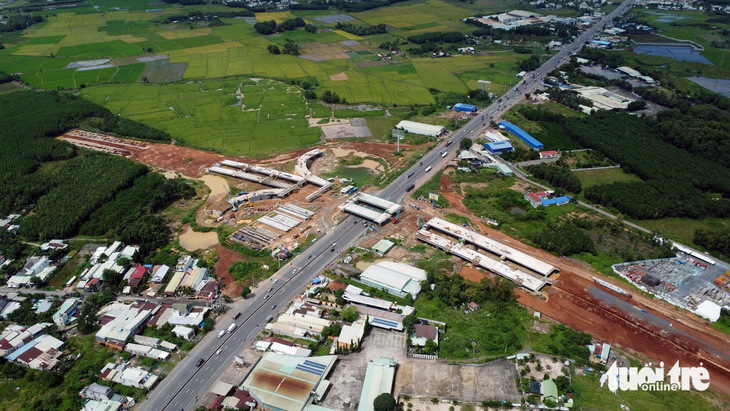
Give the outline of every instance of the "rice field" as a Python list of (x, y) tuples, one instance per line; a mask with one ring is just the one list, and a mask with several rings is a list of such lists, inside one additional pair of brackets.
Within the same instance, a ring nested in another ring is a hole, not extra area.
[[(159, 24), (154, 21), (161, 16), (193, 10), (232, 10), (221, 6), (190, 6), (150, 5), (142, 0), (130, 0), (123, 10), (115, 10), (113, 0), (102, 0), (95, 4), (100, 10), (76, 8), (60, 11), (45, 22), (26, 30), (17, 42), (0, 51), (0, 70), (19, 74), (31, 85), (42, 89), (75, 88), (84, 85), (142, 82), (143, 78), (156, 82), (224, 79), (231, 77), (253, 77), (300, 80), (319, 84), (318, 92), (329, 89), (351, 103), (372, 103), (390, 105), (430, 104), (434, 102), (429, 88), (461, 93), (478, 88), (477, 79), (492, 80), (492, 90), (498, 92), (508, 87), (516, 73), (516, 62), (526, 56), (507, 52), (484, 56), (456, 56), (446, 59), (416, 58), (394, 58), (392, 62), (377, 61), (378, 44), (396, 38), (436, 31), (472, 31), (474, 27), (463, 24), (460, 19), (470, 16), (481, 6), (436, 0), (403, 3), (358, 13), (348, 13), (354, 24), (388, 24), (390, 33), (362, 37), (338, 30), (327, 30), (314, 33), (298, 30), (267, 36), (260, 35), (243, 19), (223, 18), (225, 26), (192, 28), (182, 24)], [(255, 14), (258, 21), (274, 20), (278, 22), (299, 16), (321, 28), (333, 28), (334, 23), (324, 23), (314, 18), (342, 13), (331, 9), (322, 11), (292, 11)], [(81, 72), (65, 68), (70, 62), (110, 58), (111, 68)], [(273, 55), (266, 48), (273, 44), (283, 46), (288, 39), (298, 43), (303, 56)], [(169, 57), (169, 65), (139, 62), (137, 58), (163, 54)], [(144, 12), (149, 8), (163, 8), (162, 12)], [(344, 43), (355, 40), (358, 44)]]
[[(190, 84), (179, 83), (162, 85), (134, 84), (93, 86), (81, 90), (81, 95), (131, 119), (160, 128), (189, 145), (232, 154), (263, 157), (280, 152), (291, 151), (320, 142), (320, 128), (308, 128), (305, 116), (310, 112), (298, 89), (277, 81), (262, 80), (257, 83), (245, 78), (235, 78), (216, 81), (212, 80)], [(236, 92), (239, 88), (243, 95), (242, 106), (237, 103)]]

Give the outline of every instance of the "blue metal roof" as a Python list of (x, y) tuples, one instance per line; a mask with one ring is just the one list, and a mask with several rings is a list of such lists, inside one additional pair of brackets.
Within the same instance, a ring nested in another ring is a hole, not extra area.
[(508, 151), (513, 150), (513, 148), (512, 144), (508, 141), (504, 140), (504, 141), (486, 143), (485, 142), (484, 147), (491, 152), (504, 151)]
[(605, 46), (608, 46), (612, 44), (611, 42), (607, 41), (593, 40), (592, 43)]
[(561, 197), (557, 197), (550, 199), (542, 199), (541, 203), (544, 207), (545, 206), (556, 204), (562, 204), (567, 203), (570, 201), (570, 197), (566, 196), (559, 196)]
[(320, 376), (326, 370), (327, 366), (319, 363), (308, 360), (305, 360), (303, 364), (298, 364), (295, 369), (311, 373), (312, 374)]
[(543, 148), (545, 144), (543, 144), (517, 126), (507, 121), (502, 121), (497, 123), (515, 135), (522, 140), (531, 147), (536, 149)]
[(374, 317), (371, 321), (371, 323), (387, 327), (396, 328), (398, 328), (398, 323), (388, 320), (376, 317)]
[(476, 110), (477, 108), (476, 106), (467, 104), (459, 103), (458, 103), (454, 105), (454, 110), (459, 111), (465, 111), (472, 112)]

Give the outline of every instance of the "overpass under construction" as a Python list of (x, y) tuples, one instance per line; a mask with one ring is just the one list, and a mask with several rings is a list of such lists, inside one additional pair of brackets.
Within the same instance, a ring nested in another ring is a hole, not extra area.
[(306, 197), (308, 201), (312, 201), (331, 188), (332, 184), (328, 181), (312, 174), (308, 169), (308, 164), (324, 152), (319, 149), (314, 149), (300, 156), (296, 163), (295, 170), (298, 175), (268, 168), (231, 160), (224, 160), (220, 163), (210, 167), (207, 171), (261, 184), (273, 188), (258, 190), (238, 195), (228, 200), (234, 206), (244, 203), (250, 203), (254, 201), (269, 199), (276, 197), (284, 198), (305, 184), (309, 183), (319, 186), (318, 190)]
[[(365, 193), (358, 193), (345, 203), (338, 207), (347, 212), (364, 218), (380, 225), (387, 221), (392, 215), (401, 212), (402, 205)], [(366, 205), (358, 204), (359, 202)]]
[(506, 259), (546, 277), (559, 269), (536, 258), (522, 252), (485, 236), (439, 218), (433, 218), (426, 223), (426, 226), (433, 229), (457, 238), (462, 241), (472, 244), (479, 248), (487, 251), (496, 255), (501, 259)]
[(421, 229), (415, 233), (417, 239), (455, 255), (477, 266), (499, 275), (532, 292), (538, 292), (545, 284), (551, 284), (550, 280), (546, 277), (539, 278), (517, 269), (512, 268), (503, 262), (496, 260), (478, 252), (470, 249), (459, 243), (455, 243), (448, 239), (433, 233), (425, 229)]

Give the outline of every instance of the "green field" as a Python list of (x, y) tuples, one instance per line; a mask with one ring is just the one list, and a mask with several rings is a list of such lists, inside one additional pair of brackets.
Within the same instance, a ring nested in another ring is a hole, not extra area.
[(599, 375), (592, 374), (584, 376), (572, 376), (572, 385), (575, 392), (575, 396), (580, 398), (580, 404), (583, 409), (614, 411), (620, 411), (622, 404), (633, 410), (645, 410), (654, 409), (683, 411), (688, 409), (700, 411), (717, 409), (701, 395), (695, 392), (669, 391), (620, 391), (617, 395), (610, 392), (606, 386), (600, 388)]
[[(70, 89), (99, 84), (143, 81), (144, 64), (135, 58), (157, 54), (169, 55), (169, 63), (184, 63), (183, 80), (214, 79), (237, 76), (303, 80), (318, 83), (320, 91), (331, 90), (350, 103), (364, 102), (391, 105), (431, 104), (435, 101), (428, 88), (449, 92), (463, 93), (478, 87), (477, 80), (490, 79), (493, 92), (500, 93), (515, 82), (516, 62), (527, 56), (495, 50), (480, 56), (457, 56), (447, 59), (415, 58), (397, 55), (391, 62), (377, 61), (375, 54), (384, 52), (377, 47), (384, 42), (433, 31), (458, 31), (469, 34), (475, 28), (460, 21), (476, 12), (516, 6), (514, 2), (500, 2), (493, 5), (478, 5), (440, 0), (412, 1), (352, 14), (354, 24), (388, 24), (389, 33), (360, 37), (339, 30), (314, 33), (297, 30), (266, 36), (259, 35), (252, 26), (241, 19), (223, 18), (224, 26), (211, 27), (156, 23), (157, 18), (192, 11), (229, 11), (233, 9), (219, 6), (186, 6), (176, 10), (164, 3), (151, 5), (143, 0), (133, 0), (122, 10), (115, 10), (112, 0), (103, 0), (96, 11), (90, 8), (71, 8), (47, 17), (48, 21), (25, 30), (22, 35), (7, 36), (2, 42), (8, 47), (0, 52), (0, 71), (21, 74), (22, 79), (35, 87), (45, 89)], [(278, 21), (298, 15), (320, 28), (331, 28), (335, 25), (321, 22), (315, 18), (339, 13), (334, 9), (319, 11), (300, 11), (256, 14), (258, 20), (274, 19)], [(325, 55), (325, 59), (270, 54), (266, 49), (270, 44), (284, 45), (288, 39), (300, 44), (302, 54)], [(108, 58), (118, 70), (107, 69), (82, 73), (74, 69), (64, 69), (70, 62)], [(341, 73), (347, 75), (347, 80), (333, 80), (329, 77)], [(344, 45), (345, 40), (358, 40), (358, 45)], [(144, 12), (149, 8), (162, 8), (161, 12)], [(165, 81), (164, 77), (149, 80)]]
[[(183, 141), (187, 144), (219, 151), (251, 156), (264, 156), (279, 152), (289, 151), (315, 144), (320, 141), (320, 128), (309, 128), (304, 116), (310, 112), (298, 89), (276, 81), (262, 80), (257, 83), (244, 78), (188, 84), (147, 85), (143, 84), (107, 85), (84, 88), (81, 95), (127, 117), (158, 128)], [(236, 91), (239, 87), (243, 96), (243, 108), (237, 104)]]
[(576, 175), (579, 179), (584, 189), (588, 187), (600, 184), (609, 184), (615, 182), (637, 182), (642, 180), (633, 174), (626, 173), (620, 168), (614, 168), (612, 169), (589, 170), (581, 171), (575, 171)]

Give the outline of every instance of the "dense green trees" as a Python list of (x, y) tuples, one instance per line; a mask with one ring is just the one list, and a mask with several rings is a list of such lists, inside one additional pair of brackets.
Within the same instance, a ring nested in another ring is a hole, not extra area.
[(281, 24), (277, 24), (275, 20), (265, 21), (254, 24), (254, 29), (260, 34), (265, 35), (274, 34), (278, 32), (289, 31), (297, 29), (295, 28), (305, 27), (305, 21), (300, 17), (296, 17), (296, 18), (284, 20)]
[(532, 240), (540, 247), (548, 251), (555, 252), (562, 256), (568, 256), (585, 252), (596, 254), (596, 246), (593, 240), (582, 230), (570, 222), (565, 222), (560, 224), (550, 224), (533, 235)]
[(531, 55), (528, 59), (520, 61), (518, 64), (518, 68), (523, 71), (527, 71), (527, 72), (535, 70), (540, 67), (541, 63), (540, 64), (540, 59), (535, 55)]
[(730, 258), (730, 228), (726, 227), (718, 230), (697, 229), (694, 236), (694, 242), (699, 245), (709, 250), (718, 252)]
[(578, 194), (582, 189), (581, 183), (577, 176), (567, 167), (544, 164), (538, 164), (528, 167), (528, 169), (536, 178), (544, 180), (548, 182), (553, 186), (563, 188), (567, 191)]
[(322, 93), (322, 94), (320, 98), (324, 103), (333, 104), (338, 104), (340, 101), (340, 97), (335, 93), (328, 90), (327, 90)]
[(432, 32), (408, 37), (408, 41), (415, 44), (436, 43), (459, 43), (465, 41), (466, 39), (464, 34), (460, 32)]
[[(674, 111), (661, 115), (656, 119), (648, 117), (640, 118), (623, 112), (601, 111), (585, 118), (565, 117), (536, 110), (521, 111), (529, 119), (538, 120), (541, 126), (560, 128), (566, 136), (583, 146), (600, 152), (629, 172), (638, 175), (645, 182), (602, 184), (593, 186), (585, 190), (585, 197), (594, 202), (617, 208), (620, 212), (637, 219), (652, 219), (670, 217), (682, 217), (699, 218), (709, 216), (721, 217), (730, 215), (730, 204), (725, 200), (716, 200), (707, 193), (720, 193), (725, 197), (730, 196), (730, 169), (708, 159), (714, 152), (721, 158), (729, 157), (718, 147), (728, 144), (725, 130), (728, 126), (722, 122), (723, 115), (715, 116), (697, 108), (698, 112), (695, 117)], [(687, 129), (695, 127), (699, 130), (709, 129), (707, 137), (697, 137), (697, 133), (686, 133)], [(683, 142), (706, 158), (700, 157), (678, 147)], [(705, 147), (712, 147), (713, 143), (718, 149), (705, 151)], [(697, 143), (695, 139), (704, 140), (707, 144)]]
[(349, 306), (342, 310), (341, 317), (342, 320), (348, 322), (352, 322), (356, 321), (359, 317), (359, 314), (355, 306)]
[(190, 197), (194, 192), (193, 188), (180, 179), (168, 180), (161, 175), (156, 173), (150, 173), (135, 180), (133, 186), (126, 190), (118, 192), (112, 201), (107, 202), (95, 211), (81, 228), (80, 233), (85, 235), (100, 236), (112, 231), (123, 222), (127, 222), (136, 218), (145, 213), (158, 211), (172, 202), (183, 197)]
[(91, 153), (84, 156), (67, 161), (56, 173), (50, 176), (53, 186), (44, 196), (39, 199), (34, 209), (34, 214), (23, 219), (20, 232), (24, 237), (36, 239), (63, 238), (74, 235), (84, 221), (98, 208), (110, 200), (120, 191), (132, 185), (134, 180), (147, 172), (147, 167), (124, 158), (98, 153)]
[(550, 340), (547, 347), (550, 354), (561, 356), (578, 360), (578, 366), (587, 362), (590, 356), (590, 352), (586, 346), (591, 343), (591, 334), (576, 331), (561, 324), (551, 326)]
[(385, 24), (369, 25), (356, 25), (349, 23), (344, 23), (338, 22), (335, 27), (340, 30), (359, 36), (382, 34), (387, 33), (387, 28)]

